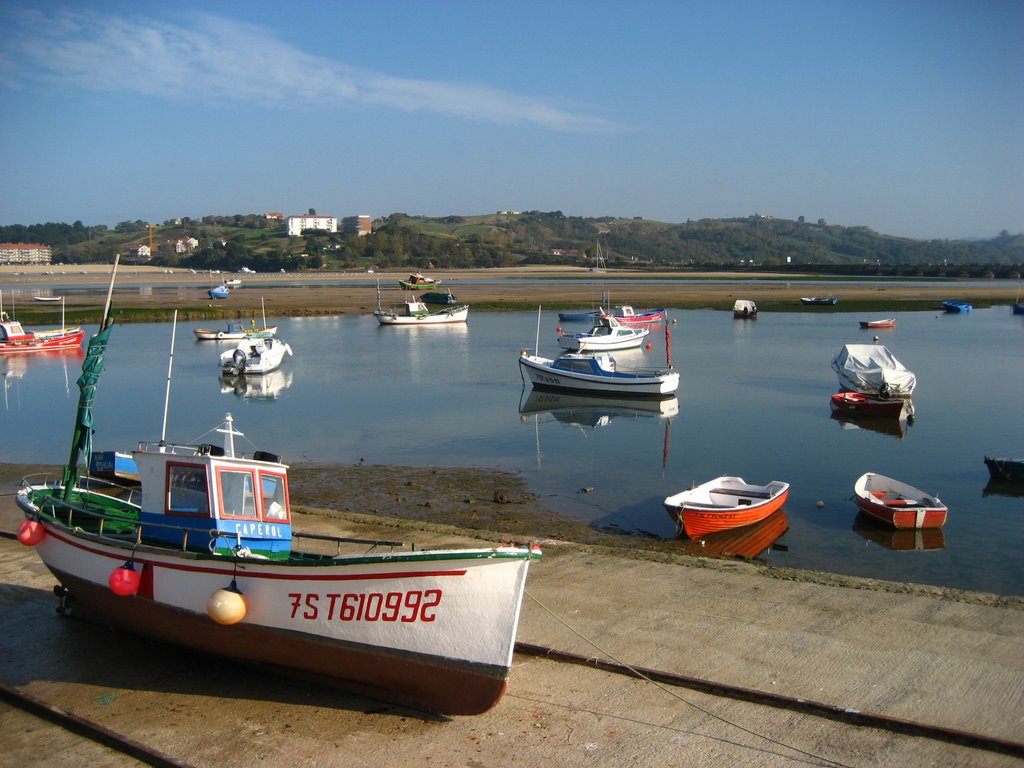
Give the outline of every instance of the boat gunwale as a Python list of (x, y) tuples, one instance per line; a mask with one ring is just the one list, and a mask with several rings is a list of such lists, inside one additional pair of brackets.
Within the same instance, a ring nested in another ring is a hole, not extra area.
[[(74, 504), (56, 496), (46, 495), (52, 502), (49, 512), (30, 495), (44, 490), (59, 491), (61, 485), (48, 483), (40, 486), (23, 485), (18, 493), (17, 502), (27, 514), (75, 539), (81, 539), (130, 551), (132, 557), (139, 552), (175, 558), (185, 557), (189, 559), (288, 567), (322, 567), (366, 564), (386, 561), (425, 562), (440, 560), (518, 559), (541, 559), (541, 551), (529, 545), (470, 548), (466, 549), (418, 548), (413, 544), (388, 540), (364, 539), (293, 531), (292, 536), (338, 544), (339, 555), (292, 550), (285, 558), (270, 558), (258, 555), (245, 556), (235, 552), (206, 551), (187, 548), (187, 536), (181, 548), (147, 542), (140, 537), (144, 528), (165, 528), (209, 536), (211, 543), (223, 538), (238, 538), (238, 532), (213, 528), (194, 528), (186, 526), (128, 519)], [(70, 515), (67, 524), (51, 510), (55, 505), (99, 521), (100, 532), (88, 531), (73, 523)], [(372, 547), (413, 547), (408, 550), (387, 552), (342, 554), (339, 547), (343, 544), (360, 544)], [(136, 529), (133, 533), (109, 534), (102, 531), (105, 522)], [(85, 493), (101, 495), (117, 503), (142, 513), (139, 505), (82, 488)]]

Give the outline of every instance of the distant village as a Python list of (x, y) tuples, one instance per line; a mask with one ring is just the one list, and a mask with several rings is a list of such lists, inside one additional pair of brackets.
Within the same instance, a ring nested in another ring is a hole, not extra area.
[[(341, 217), (310, 214), (286, 216), (278, 212), (268, 212), (263, 215), (268, 221), (285, 223), (288, 236), (300, 236), (307, 231), (322, 231), (364, 236), (372, 233), (372, 218), (368, 215)], [(0, 265), (48, 265), (52, 263), (52, 249), (48, 244), (34, 243), (0, 243)], [(127, 263), (145, 264), (151, 260), (155, 250), (151, 242), (133, 244), (124, 256)], [(173, 240), (170, 244), (176, 255), (189, 255), (199, 247), (199, 241), (192, 236)]]

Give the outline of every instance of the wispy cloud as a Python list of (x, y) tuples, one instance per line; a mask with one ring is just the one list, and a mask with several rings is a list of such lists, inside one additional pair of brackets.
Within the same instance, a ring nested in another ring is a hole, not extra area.
[(585, 132), (614, 130), (606, 119), (560, 107), (539, 98), (479, 85), (407, 78), (355, 68), (334, 60), (307, 53), (274, 37), (266, 29), (208, 14), (192, 18), (189, 27), (152, 19), (118, 17), (85, 11), (72, 11), (53, 15), (34, 10), (10, 11), (6, 31), (0, 39), (0, 83), (7, 88), (61, 87), (196, 102), (263, 105), (377, 107), (406, 111), (419, 111), (500, 124), (531, 124), (552, 130)]

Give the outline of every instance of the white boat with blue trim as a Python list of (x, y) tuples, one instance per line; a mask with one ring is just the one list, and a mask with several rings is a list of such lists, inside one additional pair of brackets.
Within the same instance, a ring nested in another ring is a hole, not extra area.
[(678, 390), (680, 374), (670, 366), (664, 368), (644, 367), (627, 367), (618, 365), (614, 357), (606, 353), (596, 354), (566, 353), (552, 360), (525, 351), (520, 354), (519, 363), (521, 371), (535, 388), (609, 394), (620, 397), (669, 398)]
[(574, 352), (603, 352), (628, 349), (640, 347), (651, 331), (646, 327), (629, 327), (621, 324), (615, 318), (608, 316), (598, 317), (589, 331), (584, 333), (564, 333), (558, 339), (559, 346), (563, 349)]

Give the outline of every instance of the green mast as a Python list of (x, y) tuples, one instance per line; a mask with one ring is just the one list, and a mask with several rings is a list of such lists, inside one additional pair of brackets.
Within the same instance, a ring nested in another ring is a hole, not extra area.
[(113, 322), (110, 313), (112, 294), (119, 259), (119, 255), (115, 255), (104, 309), (99, 331), (90, 339), (82, 369), (82, 373), (77, 382), (80, 393), (71, 449), (68, 463), (64, 470), (62, 485), (63, 489), (62, 498), (67, 501), (71, 499), (80, 474), (79, 460), (84, 452), (87, 456), (90, 451), (93, 431), (92, 407), (100, 375), (103, 369), (105, 351)]

